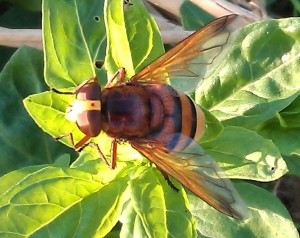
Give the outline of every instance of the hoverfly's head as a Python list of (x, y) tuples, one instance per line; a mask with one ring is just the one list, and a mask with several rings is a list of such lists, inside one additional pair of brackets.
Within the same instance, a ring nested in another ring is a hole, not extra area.
[(66, 118), (70, 121), (76, 123), (81, 131), (87, 135), (92, 137), (97, 136), (100, 132), (102, 127), (101, 118), (101, 86), (96, 82), (88, 83), (77, 89), (76, 98), (71, 105), (67, 108), (66, 113)]

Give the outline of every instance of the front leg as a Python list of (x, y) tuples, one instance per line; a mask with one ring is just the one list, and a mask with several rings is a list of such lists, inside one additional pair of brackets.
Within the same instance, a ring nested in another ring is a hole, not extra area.
[(89, 142), (85, 144), (77, 151), (81, 152), (85, 147), (90, 146), (96, 149), (99, 155), (99, 156), (106, 165), (112, 169), (114, 169), (112, 161), (111, 162), (110, 164), (101, 150), (98, 144), (94, 142)]
[(51, 88), (51, 92), (52, 91), (58, 94), (69, 95), (76, 95), (82, 87), (91, 82), (91, 81), (96, 82), (98, 82), (98, 78), (96, 76), (91, 78), (90, 78), (84, 81), (79, 85), (76, 87), (75, 91), (71, 92), (62, 92), (54, 88)]
[(90, 146), (94, 147), (97, 151), (100, 157), (111, 169), (115, 169), (116, 165), (116, 161), (117, 149), (118, 140), (114, 138), (112, 141), (111, 146), (111, 159), (110, 164), (107, 160), (105, 156), (102, 152), (98, 144), (94, 143), (95, 142), (90, 142), (85, 144), (78, 150), (79, 152), (83, 150), (86, 146)]
[(117, 149), (117, 139), (113, 139), (113, 140), (111, 144), (111, 168), (114, 169), (116, 165), (116, 161)]
[(105, 164), (112, 169), (114, 169), (116, 165), (116, 154), (117, 144), (115, 141), (115, 139), (112, 143), (112, 151), (114, 151), (112, 154), (111, 163), (108, 162), (105, 156), (101, 150), (98, 144), (97, 144), (93, 142), (87, 142), (90, 138), (91, 137), (87, 135), (81, 139), (78, 143), (75, 144), (74, 141), (72, 132), (67, 134), (64, 134), (54, 138), (55, 140), (59, 140), (65, 137), (69, 137), (71, 143), (76, 152), (80, 152), (85, 148), (88, 146), (95, 148), (98, 153), (100, 158), (102, 159)]
[(114, 79), (119, 76), (119, 79), (116, 84), (117, 85), (123, 84), (124, 83), (125, 75), (126, 74), (125, 67), (124, 69), (123, 67), (119, 69), (112, 77), (107, 83), (105, 87), (105, 88), (109, 88), (113, 86), (116, 86), (113, 83)]
[(82, 148), (85, 144), (90, 138), (91, 137), (87, 135), (82, 138), (79, 142), (75, 144), (74, 142), (73, 135), (72, 133), (66, 133), (68, 134), (63, 134), (59, 136), (54, 138), (54, 139), (58, 141), (59, 140), (65, 137), (69, 137), (71, 143), (74, 149), (77, 151), (81, 150), (81, 146)]
[(156, 166), (159, 171), (160, 171), (167, 183), (174, 191), (179, 192), (179, 190), (172, 182), (169, 177), (168, 173), (167, 173), (162, 169), (160, 167)]

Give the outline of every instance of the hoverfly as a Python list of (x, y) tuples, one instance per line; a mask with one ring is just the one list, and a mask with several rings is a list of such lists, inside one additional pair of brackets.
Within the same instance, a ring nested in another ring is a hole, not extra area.
[[(167, 84), (168, 77), (178, 82), (182, 77), (187, 82), (198, 81), (207, 76), (209, 70), (223, 51), (224, 46), (229, 40), (231, 33), (230, 28), (237, 19), (237, 15), (230, 15), (218, 19), (200, 29), (146, 67), (130, 79), (125, 82), (125, 69), (121, 68), (102, 89), (96, 77), (86, 80), (77, 87), (75, 91), (67, 94), (75, 94), (76, 98), (66, 112), (66, 118), (76, 123), (78, 127), (85, 135), (79, 142), (74, 143), (72, 133), (61, 135), (58, 140), (68, 134), (75, 149), (80, 150), (87, 145), (95, 145), (103, 161), (113, 169), (116, 165), (116, 154), (118, 142), (123, 141), (127, 142), (156, 165), (170, 185), (174, 188), (168, 177), (169, 175), (173, 177), (199, 197), (216, 209), (232, 217), (242, 219), (247, 217), (247, 209), (228, 178), (213, 159), (204, 153), (198, 143), (205, 130), (205, 117), (200, 107), (185, 94)], [(89, 142), (92, 137), (96, 137), (102, 130), (112, 138), (110, 164), (97, 144)], [(117, 77), (119, 81), (115, 84), (112, 83)]]

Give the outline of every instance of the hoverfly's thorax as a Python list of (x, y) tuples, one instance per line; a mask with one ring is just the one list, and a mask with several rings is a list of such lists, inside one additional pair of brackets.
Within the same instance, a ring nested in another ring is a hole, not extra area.
[(149, 130), (149, 107), (148, 109), (149, 99), (147, 93), (142, 86), (132, 85), (124, 85), (116, 87), (108, 88), (103, 90), (102, 95), (102, 102), (103, 106), (102, 111), (103, 131), (111, 136), (124, 138), (145, 136)]

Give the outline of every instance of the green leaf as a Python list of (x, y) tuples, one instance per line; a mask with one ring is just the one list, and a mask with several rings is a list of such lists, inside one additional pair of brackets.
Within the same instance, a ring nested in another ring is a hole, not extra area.
[(252, 24), (244, 28), (239, 35), (234, 44), (230, 53), (212, 76), (208, 79), (206, 79), (196, 93), (196, 101), (203, 107), (207, 109), (226, 125), (234, 125), (246, 127), (250, 127), (267, 120), (286, 107), (296, 98), (299, 93), (300, 85), (298, 81), (300, 75), (298, 68), (300, 61), (300, 28), (300, 21), (297, 17), (288, 19), (274, 20), (267, 20)]
[(70, 155), (68, 154), (64, 154), (60, 156), (55, 160), (54, 165), (60, 167), (69, 167), (71, 159), (70, 161)]
[(294, 174), (292, 175), (300, 176), (300, 156), (295, 155), (291, 156), (285, 157), (285, 160), (288, 166), (289, 170), (289, 174)]
[(180, 8), (180, 11), (182, 19), (182, 23), (185, 29), (188, 30), (197, 30), (197, 29), (214, 20), (214, 17), (195, 5), (195, 4), (189, 1), (184, 1)]
[[(17, 29), (40, 29), (41, 27), (42, 21), (40, 12), (40, 8), (38, 12), (32, 12), (29, 6), (25, 9), (14, 5), (15, 6), (11, 6), (6, 10), (8, 11), (2, 12), (2, 13), (0, 17), (0, 25), (3, 26), (10, 28)], [(29, 1), (21, 1), (26, 4), (30, 1), (36, 1), (37, 0), (29, 0)]]
[(300, 97), (298, 96), (291, 104), (284, 109), (278, 113), (272, 118), (254, 127), (260, 133), (269, 138), (273, 139), (274, 141), (280, 149), (281, 153), (285, 155), (298, 154), (299, 146), (298, 140), (295, 140), (295, 138), (298, 134), (298, 130), (300, 129), (300, 125), (299, 121), (300, 117)]
[(184, 195), (177, 192), (170, 187), (157, 169), (144, 167), (139, 169), (139, 175), (129, 181), (129, 185), (131, 193), (131, 205), (136, 213), (136, 214), (129, 210), (130, 216), (127, 213), (127, 217), (132, 221), (135, 221), (134, 225), (130, 222), (125, 229), (130, 232), (126, 234), (134, 234), (135, 231), (142, 231), (146, 233), (148, 237), (194, 237), (195, 233), (194, 222), (186, 204), (186, 200)]
[(221, 134), (223, 130), (223, 126), (222, 125), (215, 116), (208, 111), (204, 109), (201, 110), (204, 112), (205, 116), (206, 129), (204, 135), (201, 139), (201, 143), (205, 142), (210, 141), (216, 138)]
[(283, 128), (281, 127), (277, 124), (269, 123), (271, 124), (267, 124), (262, 128), (258, 130), (258, 133), (267, 138), (272, 139), (280, 151), (282, 155), (288, 156), (293, 155), (300, 155), (300, 129), (287, 128)]
[(43, 81), (42, 73), (43, 65), (43, 55), (40, 51), (26, 47), (23, 47), (17, 50), (0, 74), (0, 111), (1, 109), (0, 120), (1, 135), (0, 138), (0, 175), (21, 167), (44, 163), (52, 163), (61, 153), (72, 153), (71, 150), (66, 150), (61, 144), (56, 142), (49, 136), (42, 132), (30, 117), (24, 108), (22, 100), (30, 94), (42, 91), (46, 89), (46, 85)]
[(265, 237), (263, 238), (285, 237), (294, 238), (299, 237), (298, 233), (292, 221), (288, 212), (282, 203), (271, 193), (261, 188), (251, 184), (239, 182), (241, 183), (235, 183), (237, 189), (246, 203), (248, 205), (251, 217), (244, 221), (238, 221), (218, 212), (196, 197), (192, 194), (187, 195), (190, 202), (190, 208), (193, 215), (196, 220), (198, 233), (206, 237), (218, 237), (222, 238), (233, 237), (240, 238)]
[(258, 133), (266, 138), (271, 139), (278, 148), (280, 152), (284, 157), (287, 163), (289, 169), (292, 174), (296, 174), (300, 175), (300, 165), (299, 161), (300, 149), (300, 128), (284, 128), (276, 123), (266, 123), (263, 128), (258, 129)]
[(129, 201), (123, 211), (122, 216), (120, 220), (123, 223), (120, 235), (121, 238), (134, 237), (147, 237), (147, 234), (144, 226), (141, 219), (137, 214), (133, 207), (133, 203)]
[(25, 9), (29, 11), (40, 11), (41, 9), (42, 1), (40, 0), (29, 0), (25, 1), (19, 0), (12, 0), (9, 2), (13, 2), (15, 6), (16, 5), (19, 6), (21, 9), (22, 7), (24, 12), (24, 8)]
[(63, 237), (75, 236), (80, 237), (105, 236), (116, 224), (121, 213), (122, 207), (128, 198), (126, 190), (127, 186), (127, 181), (125, 177), (112, 181), (108, 184), (106, 184), (96, 176), (74, 169), (53, 167), (51, 166), (37, 166), (22, 169), (12, 172), (0, 178), (0, 182), (2, 186), (0, 197), (0, 232), (2, 235), (17, 234), (21, 236), (54, 237), (58, 236)]
[(93, 0), (88, 2), (82, 1), (75, 1), (69, 0), (57, 1), (45, 0), (43, 3), (43, 32), (45, 59), (45, 77), (46, 81), (49, 86), (58, 89), (65, 88), (73, 88), (83, 81), (96, 75), (97, 74), (101, 80), (105, 76), (104, 72), (100, 73), (96, 72), (95, 67), (96, 61), (103, 61), (104, 57), (106, 44), (105, 39), (105, 30), (103, 16), (103, 1), (97, 0)]
[(271, 140), (268, 140), (260, 136), (255, 132), (239, 127), (225, 127), (222, 134), (215, 140), (202, 144), (206, 152), (216, 160), (225, 171), (230, 178), (240, 178), (261, 181), (271, 181), (277, 179), (282, 176), (287, 172), (287, 168), (285, 162), (282, 158), (280, 153), (277, 148)]
[(280, 122), (278, 123), (284, 128), (300, 128), (300, 97), (298, 96), (292, 103), (278, 114), (276, 116), (274, 119), (276, 119), (276, 122)]
[(297, 162), (297, 158), (300, 154), (300, 125), (299, 121), (300, 117), (300, 99), (298, 96), (290, 105), (280, 112), (276, 114), (273, 118), (265, 122), (260, 124), (255, 127), (258, 133), (266, 138), (271, 139), (278, 148), (280, 152), (285, 158), (289, 168), (290, 172), (294, 174), (300, 174), (300, 167)]
[(106, 1), (105, 10), (105, 18), (107, 31), (108, 45), (107, 53), (105, 63), (106, 70), (111, 74), (115, 73), (119, 68), (124, 67), (126, 70), (127, 77), (131, 77), (147, 65), (154, 59), (161, 55), (164, 51), (161, 37), (155, 22), (149, 14), (143, 4), (140, 0), (132, 0), (129, 2), (133, 5), (127, 7), (125, 16), (123, 13), (123, 2), (118, 0)]
[(100, 158), (95, 158), (95, 154), (89, 153), (81, 152), (79, 158), (69, 167), (76, 169), (96, 175), (104, 183), (108, 183), (118, 178), (126, 177), (134, 171), (136, 170), (136, 165), (135, 167), (133, 163), (127, 162), (123, 162), (119, 160), (118, 161), (115, 169), (113, 170), (104, 163), (103, 162)]
[[(77, 128), (76, 124), (72, 123), (65, 119), (65, 112), (68, 106), (74, 98), (74, 96), (66, 95), (60, 95), (56, 93), (52, 92), (43, 92), (35, 95), (31, 95), (24, 100), (24, 104), (27, 110), (32, 117), (35, 121), (42, 129), (46, 131), (51, 135), (55, 137), (72, 131), (77, 129), (79, 135), (74, 138), (75, 141), (80, 139), (85, 135)], [(66, 140), (70, 145), (70, 140), (68, 137)]]

